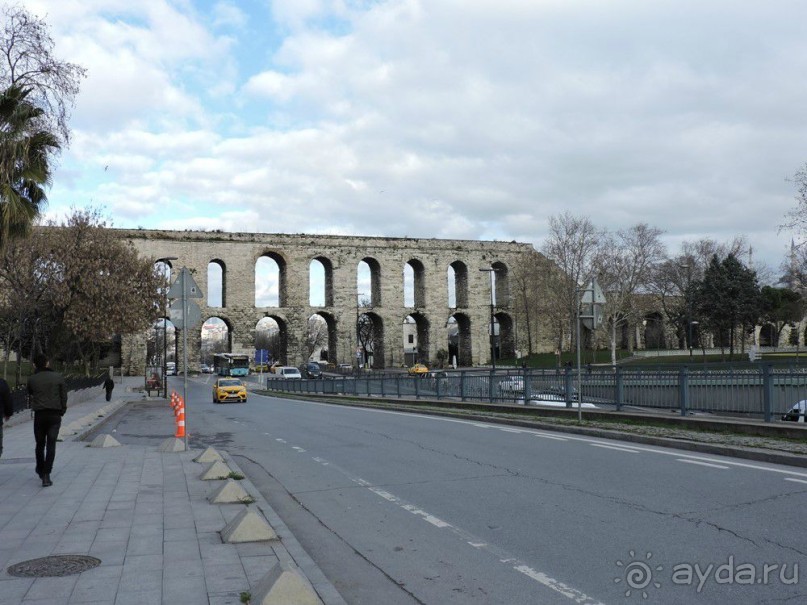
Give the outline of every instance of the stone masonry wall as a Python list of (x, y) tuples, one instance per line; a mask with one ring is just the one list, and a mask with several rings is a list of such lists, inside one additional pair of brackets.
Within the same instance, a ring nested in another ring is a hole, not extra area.
[[(357, 268), (362, 259), (375, 259), (380, 267), (380, 300), (371, 310), (383, 323), (384, 339), (383, 366), (399, 366), (403, 361), (403, 321), (409, 315), (417, 315), (428, 337), (427, 360), (435, 360), (437, 350), (447, 348), (446, 322), (456, 312), (470, 319), (470, 353), (473, 364), (488, 363), (490, 356), (488, 332), (490, 309), (490, 274), (478, 269), (503, 266), (511, 274), (521, 264), (541, 258), (530, 244), (511, 242), (337, 236), (147, 230), (117, 230), (122, 238), (130, 240), (140, 254), (155, 260), (177, 257), (170, 263), (174, 279), (184, 265), (190, 270), (205, 298), (195, 300), (201, 307), (202, 322), (211, 317), (222, 318), (231, 330), (232, 352), (253, 353), (255, 326), (266, 315), (286, 324), (287, 332), (287, 363), (298, 366), (307, 359), (304, 342), (309, 316), (318, 313), (332, 320), (336, 336), (335, 350), (330, 352), (330, 360), (336, 363), (353, 363), (356, 346)], [(271, 256), (285, 265), (285, 298), (279, 307), (255, 307), (255, 264), (261, 256)], [(309, 267), (312, 259), (326, 259), (332, 267), (333, 305), (313, 308), (309, 303)], [(411, 260), (422, 264), (424, 304), (419, 308), (404, 307), (404, 265)], [(448, 266), (458, 261), (467, 266), (467, 305), (459, 308), (448, 308)], [(217, 260), (224, 268), (223, 277), (226, 296), (223, 308), (207, 306), (208, 264)], [(188, 331), (189, 368), (198, 367), (201, 339), (200, 326)], [(496, 314), (514, 318), (514, 310), (506, 292), (497, 292)], [(129, 358), (138, 357), (129, 351), (135, 343), (124, 343)], [(517, 342), (515, 347), (524, 350), (523, 343)], [(515, 335), (523, 341), (517, 329)]]

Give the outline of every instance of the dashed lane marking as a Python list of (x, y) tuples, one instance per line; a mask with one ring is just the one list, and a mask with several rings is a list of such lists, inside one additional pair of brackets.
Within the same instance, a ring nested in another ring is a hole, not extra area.
[(694, 460), (682, 458), (678, 458), (677, 461), (680, 462), (697, 465), (727, 470), (729, 469), (729, 466), (700, 461), (698, 460)]

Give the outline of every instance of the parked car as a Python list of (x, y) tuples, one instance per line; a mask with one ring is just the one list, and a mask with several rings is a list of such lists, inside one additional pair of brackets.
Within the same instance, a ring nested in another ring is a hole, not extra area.
[(176, 363), (172, 361), (168, 362), (166, 362), (166, 374), (169, 375), (177, 375), (177, 370)]
[(497, 384), (501, 394), (505, 395), (516, 396), (518, 395), (523, 396), (524, 390), (524, 381), (522, 376), (507, 376)]
[(307, 378), (321, 378), (322, 374), (321, 366), (315, 361), (309, 361), (305, 367), (305, 373)]
[(781, 420), (799, 422), (803, 423), (807, 421), (805, 417), (807, 414), (807, 400), (801, 400), (795, 404), (789, 411), (782, 415)]
[(230, 401), (247, 402), (247, 392), (246, 388), (240, 379), (234, 378), (218, 378), (213, 385), (213, 403), (218, 403)]
[(201, 373), (206, 373), (204, 374), (213, 373), (213, 368), (207, 364), (201, 364), (200, 369)]
[(281, 366), (276, 370), (276, 374), (281, 378), (290, 379), (303, 379), (300, 371), (298, 368), (289, 366)]
[(423, 364), (417, 363), (408, 369), (408, 374), (411, 375), (424, 376), (429, 373), (429, 368)]

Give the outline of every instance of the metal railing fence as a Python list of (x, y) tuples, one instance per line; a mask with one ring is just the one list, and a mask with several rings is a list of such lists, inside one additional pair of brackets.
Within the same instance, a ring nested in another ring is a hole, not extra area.
[(633, 368), (583, 368), (579, 374), (576, 368), (511, 370), (507, 371), (464, 370), (432, 373), (422, 377), (412, 376), (402, 373), (385, 373), (303, 379), (268, 379), (266, 390), (280, 392), (334, 394), (393, 398), (450, 400), (494, 404), (544, 404), (574, 407), (578, 398), (578, 382), (582, 402), (607, 409), (621, 409), (626, 407), (674, 410), (683, 415), (694, 412), (737, 415), (769, 421), (787, 412), (796, 402), (807, 399), (807, 367), (777, 367), (763, 365), (749, 369)]

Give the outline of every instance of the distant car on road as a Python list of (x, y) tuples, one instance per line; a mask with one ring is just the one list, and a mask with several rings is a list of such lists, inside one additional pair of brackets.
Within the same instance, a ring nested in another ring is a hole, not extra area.
[(280, 378), (291, 379), (303, 379), (300, 371), (298, 368), (289, 366), (282, 366), (276, 369), (276, 373)]
[(166, 374), (169, 375), (177, 375), (177, 370), (176, 363), (172, 361), (168, 362), (166, 362)]
[(207, 364), (201, 364), (200, 369), (201, 373), (202, 373), (206, 374), (213, 373), (213, 368)]
[(240, 379), (236, 378), (218, 378), (213, 385), (213, 403), (218, 403), (230, 401), (247, 402), (247, 392), (246, 388)]
[(425, 376), (429, 373), (429, 369), (426, 365), (418, 363), (408, 369), (408, 374), (411, 375)]
[(798, 401), (786, 414), (782, 415), (781, 420), (786, 421), (800, 422), (803, 423), (807, 421), (805, 417), (807, 414), (807, 400)]
[(321, 366), (315, 361), (309, 361), (305, 367), (305, 373), (307, 378), (321, 378), (322, 374)]

